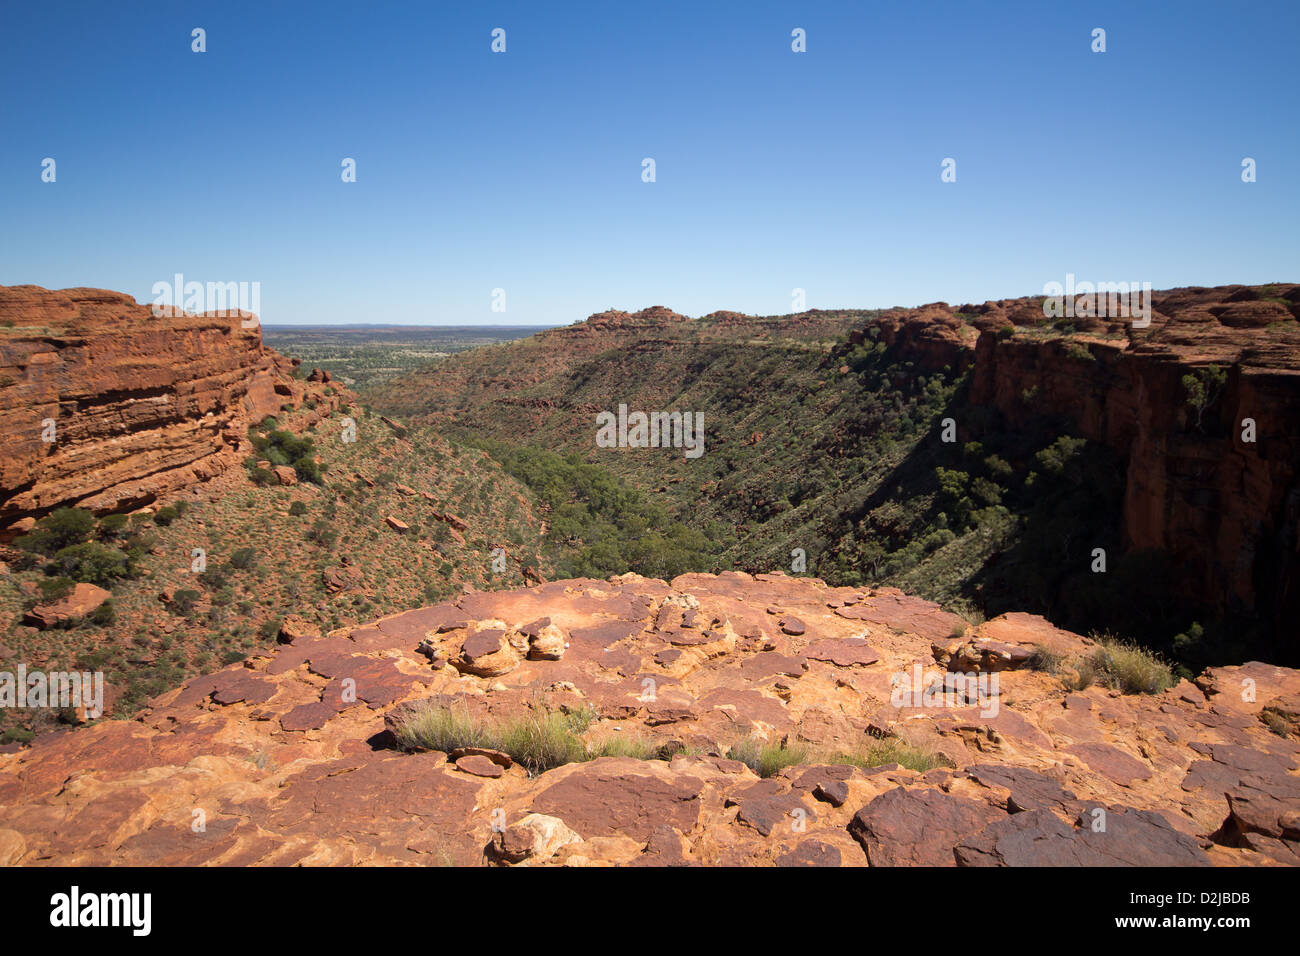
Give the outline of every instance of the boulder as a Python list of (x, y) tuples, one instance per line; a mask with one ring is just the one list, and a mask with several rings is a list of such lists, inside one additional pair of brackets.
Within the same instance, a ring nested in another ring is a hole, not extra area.
[(72, 592), (60, 600), (35, 606), (24, 616), (24, 623), (43, 630), (83, 618), (101, 606), (111, 595), (109, 591), (88, 583), (82, 582), (76, 584)]
[(495, 834), (488, 848), (489, 857), (502, 864), (540, 863), (550, 859), (562, 847), (568, 844), (581, 842), (582, 838), (559, 818), (539, 813), (530, 813), (514, 824)]

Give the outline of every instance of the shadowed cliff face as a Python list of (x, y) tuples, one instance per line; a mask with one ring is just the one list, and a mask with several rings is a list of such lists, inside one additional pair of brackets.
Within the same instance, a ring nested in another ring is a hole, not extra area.
[(338, 405), (337, 390), (293, 379), (293, 362), (262, 346), (259, 325), (244, 329), (243, 316), (171, 314), (160, 317), (125, 294), (93, 289), (46, 290), (33, 286), (0, 287), (0, 527), (71, 504), (99, 511), (125, 510), (150, 503), (158, 496), (219, 474), (235, 462), (249, 425), (312, 392), (322, 416)]
[[(1028, 300), (990, 306), (980, 319), (996, 326), (981, 332), (975, 354), (971, 402), (996, 408), (1014, 428), (1051, 416), (1061, 419), (1077, 435), (1105, 444), (1126, 462), (1122, 526), (1127, 548), (1165, 552), (1179, 568), (1178, 590), (1224, 614), (1258, 617), (1281, 632), (1300, 610), (1300, 483), (1300, 324), (1300, 287), (1229, 287), (1156, 292), (1150, 328), (1129, 330), (1122, 322), (1083, 321), (1065, 337), (1043, 338), (1040, 329), (999, 334), (995, 327)], [(1188, 377), (1205, 380), (1202, 400)], [(1220, 382), (1208, 371), (1216, 366), (1223, 374)]]

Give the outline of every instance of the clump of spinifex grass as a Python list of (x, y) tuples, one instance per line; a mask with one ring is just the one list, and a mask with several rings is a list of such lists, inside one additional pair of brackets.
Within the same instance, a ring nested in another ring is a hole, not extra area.
[(810, 752), (808, 748), (798, 743), (790, 744), (783, 741), (778, 743), (768, 742), (749, 737), (736, 742), (726, 753), (726, 758), (742, 762), (762, 778), (772, 777), (786, 767), (807, 762)]
[(463, 708), (425, 706), (408, 712), (394, 728), (394, 735), (399, 746), (406, 750), (433, 750), (447, 752), (464, 747), (486, 747), (485, 741), (489, 735), (487, 726), (474, 718)]
[(1096, 636), (1099, 646), (1089, 655), (1073, 664), (1077, 675), (1072, 683), (1073, 689), (1083, 689), (1095, 683), (1129, 694), (1157, 694), (1177, 683), (1169, 665), (1154, 652), (1111, 636)]
[(762, 778), (778, 774), (787, 767), (803, 764), (853, 765), (864, 769), (893, 764), (919, 772), (950, 765), (946, 757), (934, 750), (913, 745), (901, 738), (891, 737), (876, 740), (847, 752), (820, 751), (796, 742), (770, 742), (749, 737), (736, 742), (726, 753), (727, 758), (741, 761)]
[(568, 763), (581, 762), (604, 756), (627, 756), (652, 760), (660, 755), (662, 748), (650, 741), (639, 738), (611, 738), (590, 748), (581, 737), (597, 716), (589, 709), (566, 712), (537, 705), (524, 714), (494, 719), (474, 719), (463, 706), (428, 703), (410, 711), (397, 722), (393, 732), (398, 744), (404, 750), (436, 750), (446, 752), (467, 746), (501, 751), (534, 776)]
[(890, 737), (876, 740), (853, 751), (835, 754), (824, 762), (835, 764), (848, 764), (865, 769), (892, 764), (921, 773), (940, 767), (951, 766), (951, 762), (942, 753), (926, 747), (913, 745), (898, 737)]
[[(538, 705), (521, 715), (483, 719), (473, 717), (463, 705), (429, 702), (407, 712), (393, 728), (400, 749), (449, 751), (470, 747), (502, 751), (533, 776), (566, 764), (606, 757), (626, 757), (643, 760), (666, 760), (677, 754), (691, 755), (697, 752), (647, 737), (614, 734), (590, 745), (581, 738), (598, 716), (590, 709), (565, 712)], [(797, 742), (783, 741), (776, 742), (747, 737), (733, 743), (724, 756), (742, 762), (761, 777), (768, 778), (791, 766), (816, 763), (853, 765), (863, 768), (895, 764), (921, 773), (949, 763), (941, 754), (897, 738), (884, 738), (845, 753), (821, 752)]]
[(668, 745), (646, 738), (633, 735), (613, 735), (596, 744), (589, 746), (588, 752), (591, 759), (602, 757), (625, 757), (642, 760), (669, 759), (672, 753)]

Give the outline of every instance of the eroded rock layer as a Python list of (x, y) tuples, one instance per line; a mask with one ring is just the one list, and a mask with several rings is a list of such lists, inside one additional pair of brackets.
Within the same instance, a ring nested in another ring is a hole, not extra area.
[(128, 295), (97, 289), (46, 290), (35, 286), (0, 287), (0, 528), (64, 505), (76, 505), (103, 512), (140, 507), (169, 492), (212, 477), (239, 460), (248, 425), (311, 393), (322, 417), (339, 404), (338, 390), (293, 378), (293, 362), (263, 346), (256, 317), (177, 314), (158, 316)]
[[(1063, 420), (1074, 434), (1109, 445), (1126, 463), (1123, 529), (1129, 548), (1164, 552), (1176, 562), (1180, 591), (1216, 611), (1269, 622), (1281, 648), (1294, 648), (1294, 622), (1300, 614), (1300, 315), (1300, 286), (1285, 284), (1270, 287), (1228, 286), (1153, 292), (1149, 327), (1136, 328), (1132, 317), (1075, 317), (1050, 324), (1040, 297), (953, 306), (943, 303), (885, 312), (878, 321), (883, 338), (923, 369), (972, 369), (971, 404), (996, 408), (1014, 428), (1049, 415)], [(1199, 404), (1183, 380), (1204, 373), (1213, 365), (1224, 373), (1222, 384), (1209, 384)]]
[[(566, 580), (508, 592), (480, 593), (325, 636), (304, 635), (272, 653), (197, 679), (163, 696), (133, 721), (104, 722), (39, 740), (28, 750), (0, 755), (0, 864), (98, 864), (931, 865), (1300, 864), (1300, 672), (1256, 663), (1215, 669), (1158, 695), (1123, 695), (1097, 687), (1068, 692), (1059, 678), (1029, 666), (1038, 647), (1060, 657), (1088, 653), (1090, 642), (1031, 615), (1010, 613), (972, 629), (934, 605), (893, 590), (832, 589), (813, 579), (729, 572), (659, 581), (629, 575), (607, 581)], [(615, 738), (661, 744), (671, 760), (614, 756), (569, 763), (535, 776), (492, 749), (399, 752), (388, 733), (410, 708), (430, 699), (456, 705), (481, 721), (521, 715), (539, 707), (596, 713), (584, 737), (593, 749)], [(890, 764), (863, 768), (818, 756), (763, 779), (725, 753), (736, 740), (788, 741), (825, 756), (896, 738), (943, 756), (943, 765), (921, 772)], [(996, 705), (948, 675), (972, 666), (997, 679)], [(896, 693), (917, 671), (939, 675), (948, 689), (925, 700)]]

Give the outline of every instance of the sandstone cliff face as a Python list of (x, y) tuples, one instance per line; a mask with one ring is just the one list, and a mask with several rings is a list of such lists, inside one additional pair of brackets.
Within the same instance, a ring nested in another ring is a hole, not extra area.
[[(897, 345), (922, 368), (972, 368), (971, 403), (998, 409), (1014, 428), (1046, 415), (1061, 418), (1073, 433), (1108, 445), (1127, 462), (1123, 526), (1129, 548), (1163, 550), (1179, 564), (1184, 592), (1220, 612), (1261, 616), (1283, 635), (1292, 635), (1300, 606), (1300, 322), (1300, 286), (1234, 287), (1156, 291), (1150, 327), (1133, 330), (1125, 320), (1078, 319), (1068, 334), (1049, 330), (1039, 299), (1006, 300), (953, 308), (944, 303), (884, 313), (878, 323), (883, 342)], [(1214, 364), (1226, 371), (1226, 380), (1200, 416), (1191, 403), (1182, 378)], [(1255, 442), (1243, 441), (1243, 421), (1255, 422)]]
[[(829, 588), (816, 579), (730, 573), (685, 575), (668, 582), (635, 576), (560, 581), (513, 591), (481, 593), (324, 635), (303, 633), (277, 650), (196, 679), (158, 698), (133, 721), (111, 721), (39, 739), (27, 750), (0, 754), (0, 865), (320, 864), (729, 865), (1300, 865), (1300, 672), (1256, 663), (1217, 669), (1158, 694), (1123, 696), (1096, 686), (1070, 693), (1058, 678), (1026, 666), (1037, 645), (1066, 656), (1089, 653), (1091, 642), (1028, 614), (1008, 614), (972, 628), (932, 604), (891, 589)], [(386, 732), (408, 707), (428, 701), (449, 702), (481, 721), (528, 714), (539, 706), (595, 713), (584, 735), (592, 749), (612, 739), (664, 746), (664, 760), (609, 755), (532, 774), (496, 751), (398, 751)], [(863, 768), (832, 758), (896, 735), (945, 757), (945, 765), (922, 771), (888, 763)], [(763, 779), (725, 754), (742, 738), (806, 745), (815, 756)], [(897, 695), (916, 672), (951, 681), (931, 700)], [(991, 696), (951, 680), (974, 667), (998, 679)]]
[(64, 505), (76, 505), (102, 512), (140, 507), (162, 495), (217, 475), (236, 462), (249, 424), (278, 411), (283, 403), (300, 402), (310, 390), (324, 416), (341, 401), (322, 386), (293, 379), (293, 362), (262, 346), (260, 327), (243, 328), (240, 316), (156, 315), (122, 293), (91, 289), (46, 290), (35, 286), (0, 287), (0, 528)]

